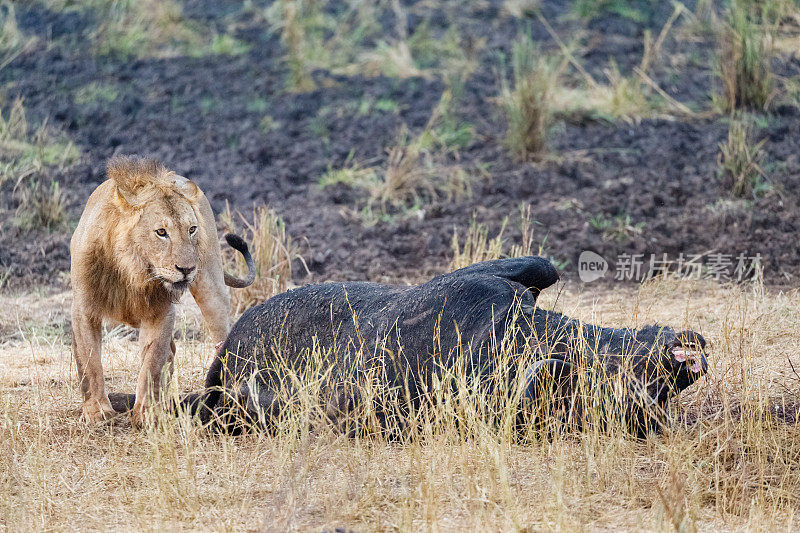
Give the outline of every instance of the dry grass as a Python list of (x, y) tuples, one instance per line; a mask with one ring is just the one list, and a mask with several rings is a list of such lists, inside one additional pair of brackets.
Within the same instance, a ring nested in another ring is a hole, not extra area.
[(58, 182), (45, 179), (47, 167), (63, 168), (71, 164), (78, 156), (77, 150), (71, 141), (64, 142), (58, 134), (50, 129), (45, 122), (33, 132), (29, 126), (22, 100), (16, 98), (5, 115), (0, 111), (0, 185), (7, 180), (14, 183), (12, 195), (16, 201), (16, 210), (15, 223), (24, 229), (29, 229), (38, 227), (53, 228), (66, 222), (65, 202)]
[[(61, 330), (69, 303), (69, 294), (1, 296), (4, 359), (0, 363), (0, 521), (8, 530), (79, 529), (212, 529), (317, 530), (344, 527), (360, 530), (570, 530), (597, 529), (658, 530), (788, 530), (794, 528), (800, 501), (800, 429), (779, 419), (796, 410), (800, 381), (788, 362), (800, 350), (800, 294), (664, 280), (631, 289), (589, 293), (568, 291), (545, 294), (542, 303), (587, 320), (618, 325), (638, 325), (652, 321), (696, 328), (712, 341), (709, 375), (672, 406), (680, 419), (667, 434), (638, 441), (618, 432), (557, 435), (553, 440), (522, 439), (481, 422), (480, 408), (468, 401), (456, 412), (396, 443), (379, 436), (345, 438), (322, 427), (309, 431), (301, 408), (278, 433), (235, 437), (210, 434), (183, 419), (164, 418), (161, 424), (141, 432), (131, 430), (124, 420), (113, 426), (87, 427), (78, 421), (78, 400), (68, 340)], [(199, 387), (214, 348), (193, 338), (202, 329), (196, 308), (185, 302), (179, 308), (180, 341), (173, 390), (192, 390)], [(117, 330), (107, 333), (104, 358), (111, 390), (133, 390), (138, 347)]]
[(453, 253), (453, 259), (450, 266), (451, 270), (462, 268), (478, 262), (501, 258), (504, 241), (502, 236), (509, 219), (504, 220), (498, 233), (495, 237), (489, 239), (488, 235), (489, 231), (487, 226), (478, 222), (474, 214), (462, 244), (457, 228), (454, 229), (451, 245)]
[[(231, 290), (233, 314), (239, 315), (246, 309), (269, 298), (274, 295), (285, 291), (289, 288), (292, 277), (292, 261), (299, 256), (296, 246), (286, 231), (285, 223), (274, 211), (265, 206), (254, 209), (249, 221), (239, 213), (236, 218), (240, 219), (242, 231), (237, 231), (237, 225), (234, 216), (226, 205), (226, 210), (220, 217), (222, 225), (226, 232), (238, 233), (248, 244), (256, 266), (256, 278), (252, 285), (243, 289)], [(247, 269), (240, 253), (228, 247), (223, 247), (223, 255), (227, 270), (245, 276)]]
[(519, 209), (520, 227), (521, 237), (518, 242), (508, 247), (503, 235), (508, 224), (508, 216), (503, 220), (497, 235), (490, 239), (488, 226), (478, 222), (474, 213), (469, 227), (462, 243), (456, 227), (454, 230), (451, 245), (453, 256), (450, 266), (450, 271), (468, 266), (474, 263), (508, 257), (523, 257), (533, 255), (544, 255), (543, 241), (537, 249), (534, 238), (534, 228), (535, 222), (532, 210), (530, 205), (521, 204)]
[(53, 229), (65, 223), (67, 219), (65, 204), (58, 182), (52, 181), (48, 187), (38, 180), (32, 179), (20, 185), (17, 190), (18, 204), (16, 215), (16, 223), (24, 229), (41, 228)]
[(773, 54), (774, 29), (767, 20), (758, 20), (761, 6), (748, 0), (734, 0), (729, 7), (727, 23), (718, 31), (718, 50), (719, 76), (723, 86), (723, 97), (719, 105), (725, 112), (744, 108), (766, 110), (775, 95), (775, 78), (770, 64)]
[(512, 67), (511, 82), (504, 77), (501, 91), (500, 104), (508, 123), (508, 127), (505, 141), (511, 152), (516, 156), (521, 158), (538, 157), (545, 149), (548, 134), (554, 123), (554, 99), (560, 84), (561, 68), (537, 47), (528, 35), (523, 35), (513, 43), (511, 61)]
[(422, 204), (444, 197), (449, 201), (472, 196), (472, 182), (479, 169), (466, 170), (462, 165), (447, 159), (449, 155), (468, 143), (472, 135), (471, 126), (459, 120), (452, 109), (452, 93), (445, 89), (438, 105), (434, 109), (425, 127), (419, 134), (412, 136), (405, 125), (401, 127), (395, 144), (387, 149), (387, 160), (384, 166), (362, 164), (356, 160), (351, 152), (340, 169), (331, 168), (319, 178), (319, 185), (323, 187), (341, 184), (365, 190), (369, 194), (361, 216), (363, 222), (374, 222), (375, 214), (373, 207), (377, 206), (380, 215), (388, 216), (391, 211), (415, 210)]
[(71, 141), (64, 142), (56, 132), (51, 131), (46, 122), (34, 131), (28, 123), (23, 101), (17, 97), (11, 104), (6, 114), (0, 113), (0, 184), (7, 180), (14, 180), (17, 187), (24, 179), (33, 178), (38, 179), (43, 168), (47, 166), (65, 167), (73, 162), (78, 156), (78, 151)]
[(766, 138), (752, 145), (751, 131), (743, 121), (732, 117), (730, 124), (727, 142), (719, 144), (720, 152), (718, 159), (718, 174), (723, 181), (724, 187), (737, 197), (749, 197), (762, 194), (767, 186), (763, 180), (764, 173), (759, 164), (763, 154), (761, 149), (766, 141)]
[(184, 19), (181, 3), (174, 0), (41, 0), (41, 4), (48, 9), (61, 12), (78, 10), (97, 23), (90, 37), (92, 47), (97, 54), (112, 56), (122, 60), (149, 57), (172, 57), (187, 55), (195, 57), (210, 54), (240, 54), (247, 51), (248, 46), (227, 34), (205, 27), (201, 23)]
[(561, 50), (581, 75), (583, 84), (576, 87), (561, 87), (556, 91), (552, 106), (560, 114), (568, 116), (576, 115), (580, 117), (586, 115), (596, 119), (612, 121), (622, 120), (631, 123), (637, 123), (643, 119), (663, 115), (675, 114), (680, 115), (691, 115), (692, 111), (688, 107), (669, 96), (648, 74), (661, 58), (663, 46), (677, 21), (688, 12), (681, 3), (676, 3), (672, 15), (667, 19), (654, 39), (650, 30), (645, 30), (643, 42), (643, 56), (639, 64), (630, 75), (623, 75), (613, 58), (603, 72), (608, 82), (600, 84), (579, 64), (568, 47), (561, 42)]

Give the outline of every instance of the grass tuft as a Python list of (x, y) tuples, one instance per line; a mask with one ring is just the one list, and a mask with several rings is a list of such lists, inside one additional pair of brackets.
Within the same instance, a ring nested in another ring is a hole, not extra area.
[(487, 225), (477, 222), (477, 218), (474, 213), (462, 245), (457, 228), (454, 228), (451, 246), (453, 253), (450, 269), (453, 270), (465, 267), (478, 262), (497, 259), (501, 257), (504, 243), (503, 236), (508, 220), (507, 216), (503, 221), (501, 227), (496, 236), (490, 239), (488, 235), (489, 231)]
[(36, 131), (30, 131), (22, 99), (18, 98), (10, 106), (8, 111), (5, 115), (0, 110), (0, 185), (6, 181), (14, 181), (17, 188), (25, 180), (31, 178), (38, 179), (46, 167), (64, 168), (76, 160), (79, 153), (71, 141), (64, 142), (55, 137), (44, 122)]
[(527, 34), (514, 41), (511, 59), (512, 67), (512, 85), (505, 76), (501, 91), (500, 104), (508, 122), (508, 127), (505, 140), (508, 147), (515, 156), (522, 158), (537, 157), (545, 151), (548, 134), (554, 123), (554, 98), (559, 85), (560, 68), (540, 50)]
[(755, 3), (744, 0), (733, 0), (728, 9), (727, 22), (718, 33), (718, 63), (719, 75), (723, 88), (721, 106), (723, 111), (730, 112), (737, 109), (749, 109), (766, 110), (775, 95), (775, 79), (771, 68), (773, 32), (766, 20), (758, 23)]
[[(420, 205), (443, 197), (450, 201), (468, 197), (472, 194), (473, 173), (467, 170), (457, 163), (443, 161), (469, 143), (472, 137), (472, 126), (460, 120), (452, 109), (452, 94), (446, 89), (423, 130), (417, 136), (412, 136), (405, 125), (401, 127), (395, 144), (387, 149), (387, 160), (383, 167), (365, 165), (356, 161), (351, 151), (341, 169), (330, 168), (319, 180), (320, 187), (325, 187), (339, 183), (366, 190), (369, 196), (367, 203), (361, 210), (361, 218), (372, 225), (376, 221), (389, 218), (389, 211), (417, 209)], [(376, 208), (382, 212), (375, 214)]]
[(29, 46), (34, 42), (35, 38), (26, 38), (19, 29), (13, 2), (6, 0), (0, 1), (0, 71), (12, 61)]
[(116, 100), (119, 95), (117, 88), (113, 85), (96, 82), (92, 82), (78, 89), (73, 100), (78, 104), (101, 103), (110, 103)]
[(645, 225), (645, 222), (634, 223), (629, 214), (619, 214), (613, 217), (608, 217), (601, 213), (590, 218), (590, 225), (594, 228), (600, 231), (604, 240), (620, 243), (625, 243), (631, 241), (636, 235), (640, 235)]
[(535, 223), (531, 205), (521, 204), (519, 208), (521, 239), (507, 248), (506, 241), (503, 236), (508, 223), (508, 216), (504, 219), (496, 236), (490, 239), (488, 235), (488, 226), (478, 222), (474, 212), (462, 245), (457, 228), (454, 229), (451, 245), (453, 256), (450, 266), (451, 270), (465, 267), (478, 262), (497, 259), (504, 257), (523, 257), (533, 255), (545, 255), (544, 240), (537, 248), (534, 238), (534, 229)]
[(64, 199), (58, 181), (52, 181), (48, 187), (43, 185), (41, 180), (32, 178), (17, 186), (16, 193), (18, 204), (15, 222), (21, 228), (27, 230), (38, 228), (53, 229), (63, 225), (67, 219)]
[(719, 144), (720, 151), (717, 162), (718, 170), (718, 175), (724, 186), (734, 197), (756, 197), (762, 195), (769, 186), (764, 180), (764, 172), (759, 164), (763, 156), (762, 148), (766, 141), (766, 138), (753, 145), (750, 139), (752, 135), (750, 130), (742, 119), (732, 118), (730, 123), (727, 142)]

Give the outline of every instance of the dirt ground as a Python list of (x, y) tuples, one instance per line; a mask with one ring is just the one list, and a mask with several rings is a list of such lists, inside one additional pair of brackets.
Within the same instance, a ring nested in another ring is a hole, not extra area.
[[(467, 78), (455, 111), (473, 131), (470, 141), (452, 157), (475, 175), (471, 196), (455, 200), (436, 198), (367, 224), (357, 215), (365, 193), (340, 185), (323, 189), (317, 184), (323, 172), (344, 166), (350, 153), (356, 161), (384, 163), (403, 123), (414, 133), (424, 128), (445, 87), (437, 77), (386, 78), (314, 72), (319, 89), (304, 93), (286, 92), (287, 65), (279, 35), (266, 31), (259, 1), (248, 11), (235, 2), (186, 1), (182, 13), (188, 21), (219, 24), (252, 48), (242, 55), (129, 59), (97, 56), (86, 43), (97, 23), (79, 12), (53, 11), (36, 2), (23, 2), (16, 8), (21, 32), (40, 37), (36, 44), (0, 71), (6, 102), (22, 96), (31, 124), (43, 121), (67, 135), (80, 149), (79, 161), (65, 169), (46, 168), (47, 175), (61, 184), (73, 225), (89, 193), (104, 179), (104, 162), (114, 154), (150, 154), (201, 185), (218, 213), (227, 205), (248, 215), (254, 203), (266, 203), (284, 217), (312, 274), (296, 267), (296, 282), (333, 279), (388, 281), (421, 280), (448, 267), (453, 229), (465, 230), (474, 215), (495, 234), (506, 216), (511, 217), (505, 236), (510, 244), (519, 239), (518, 205), (530, 204), (536, 221), (536, 242), (574, 277), (580, 252), (591, 249), (614, 263), (620, 254), (667, 254), (674, 259), (681, 254), (760, 255), (767, 283), (795, 287), (800, 268), (798, 189), (800, 113), (796, 105), (782, 104), (760, 122), (754, 140), (766, 139), (764, 167), (771, 187), (768, 193), (756, 199), (732, 199), (717, 176), (718, 145), (727, 138), (726, 118), (707, 114), (719, 83), (714, 76), (713, 39), (674, 30), (665, 41), (661, 58), (650, 75), (670, 96), (698, 111), (698, 115), (642, 119), (638, 124), (577, 116), (560, 121), (550, 142), (553, 156), (535, 164), (512, 159), (502, 142), (505, 124), (495, 101), (501, 87), (497, 56), (509, 53), (514, 36), (526, 29), (551, 52), (557, 48), (537, 18), (514, 19), (496, 2), (480, 2), (452, 11), (420, 4), (409, 18), (409, 33), (426, 20), (435, 34), (450, 23), (476, 41), (485, 39), (476, 71)], [(586, 22), (569, 17), (569, 7), (559, 2), (543, 2), (542, 12), (564, 39), (582, 34), (579, 60), (600, 80), (611, 58), (625, 73), (642, 59), (644, 29), (659, 30), (673, 10), (669, 5), (650, 8), (641, 23), (606, 13)], [(69, 225), (55, 230), (22, 230), (14, 224), (17, 202), (11, 182), (0, 186), (0, 268), (5, 269), (8, 287), (64, 281), (56, 274), (68, 270)], [(800, 72), (800, 58), (788, 54), (775, 60), (775, 72), (789, 80)], [(114, 100), (86, 100), (85, 87), (99, 83), (114, 89)], [(393, 32), (393, 18), (390, 13), (380, 19), (388, 36)], [(602, 221), (620, 225), (617, 233), (603, 228)], [(392, 102), (389, 110), (369, 103)], [(269, 115), (271, 127), (258, 126)]]

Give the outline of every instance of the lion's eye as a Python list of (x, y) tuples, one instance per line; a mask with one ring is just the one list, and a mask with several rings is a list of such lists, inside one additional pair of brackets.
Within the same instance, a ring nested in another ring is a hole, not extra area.
[(196, 226), (191, 226), (189, 229), (189, 235), (193, 235), (196, 232), (197, 228)]
[(156, 234), (160, 237), (164, 238), (168, 236), (166, 229), (162, 228), (156, 230)]

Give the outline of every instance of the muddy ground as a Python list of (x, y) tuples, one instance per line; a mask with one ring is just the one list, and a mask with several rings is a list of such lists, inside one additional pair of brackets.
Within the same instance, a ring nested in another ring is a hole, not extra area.
[[(762, 255), (765, 281), (776, 286), (796, 286), (800, 270), (799, 151), (800, 111), (792, 101), (780, 103), (770, 114), (759, 114), (756, 139), (766, 139), (764, 167), (771, 190), (757, 199), (733, 199), (717, 176), (718, 145), (728, 137), (726, 119), (708, 112), (715, 86), (712, 37), (689, 37), (677, 31), (670, 34), (652, 76), (667, 93), (700, 113), (695, 115), (612, 122), (582, 117), (560, 120), (552, 136), (549, 156), (540, 162), (522, 162), (511, 157), (502, 141), (506, 125), (494, 101), (499, 92), (498, 53), (508, 53), (516, 33), (528, 29), (548, 50), (557, 48), (536, 17), (514, 18), (505, 13), (500, 2), (475, 3), (458, 10), (419, 10), (409, 18), (409, 31), (427, 19), (434, 29), (455, 23), (463, 34), (486, 39), (477, 70), (467, 79), (455, 110), (474, 130), (470, 142), (450, 157), (467, 169), (483, 168), (473, 182), (471, 197), (431, 199), (369, 225), (353, 214), (363, 205), (365, 192), (342, 185), (322, 189), (317, 182), (326, 169), (342, 167), (351, 151), (357, 160), (382, 164), (403, 123), (414, 133), (424, 128), (445, 87), (439, 77), (392, 78), (336, 75), (323, 71), (313, 73), (318, 89), (305, 93), (286, 92), (287, 63), (279, 35), (269, 31), (257, 9), (244, 10), (234, 1), (183, 1), (185, 18), (207, 25), (223, 21), (235, 37), (251, 46), (247, 54), (121, 60), (97, 55), (87, 43), (97, 22), (78, 12), (54, 12), (33, 1), (20, 3), (16, 14), (21, 32), (38, 37), (37, 44), (0, 71), (6, 109), (15, 96), (21, 96), (32, 125), (47, 120), (50, 127), (66, 134), (80, 149), (79, 161), (65, 169), (45, 168), (42, 175), (61, 183), (71, 223), (54, 230), (22, 230), (15, 222), (17, 201), (10, 181), (0, 187), (0, 271), (7, 273), (6, 287), (66, 283), (69, 235), (90, 192), (104, 179), (104, 162), (114, 154), (152, 155), (199, 184), (218, 213), (227, 205), (248, 214), (254, 204), (266, 203), (282, 215), (311, 272), (295, 268), (296, 283), (333, 279), (389, 281), (419, 280), (449, 267), (453, 229), (466, 230), (474, 214), (495, 233), (508, 215), (507, 243), (519, 241), (519, 204), (531, 204), (536, 222), (536, 239), (559, 264), (568, 278), (577, 279), (577, 259), (582, 250), (592, 250), (613, 261), (621, 254), (691, 254), (710, 253)], [(654, 8), (639, 22), (608, 13), (589, 21), (575, 19), (561, 2), (544, 2), (543, 13), (562, 37), (584, 32), (577, 58), (598, 78), (612, 57), (625, 74), (642, 59), (644, 30), (661, 27), (671, 12), (670, 6)], [(83, 87), (98, 82), (116, 89), (114, 101), (88, 101), (76, 97)], [(776, 72), (788, 79), (800, 74), (800, 58), (783, 55), (775, 61)], [(360, 113), (356, 111), (363, 102), (394, 101), (397, 108)], [(597, 220), (625, 221), (623, 230), (611, 235)], [(270, 116), (274, 129), (262, 127), (265, 114)], [(390, 36), (393, 19), (381, 20)]]

